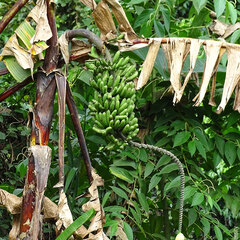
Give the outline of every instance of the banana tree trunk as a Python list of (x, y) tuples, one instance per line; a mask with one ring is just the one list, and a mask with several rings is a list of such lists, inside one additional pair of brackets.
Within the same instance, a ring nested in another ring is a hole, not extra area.
[(43, 68), (44, 71), (36, 73), (36, 102), (33, 110), (31, 114), (32, 118), (31, 135), (31, 146), (29, 149), (29, 159), (27, 175), (23, 194), (22, 209), (20, 221), (20, 230), (17, 239), (32, 240), (37, 240), (42, 239), (42, 221), (43, 217), (41, 213), (44, 193), (47, 183), (51, 159), (51, 150), (48, 146), (49, 135), (50, 131), (53, 114), (53, 107), (55, 94), (57, 86), (54, 71), (57, 67), (59, 54), (56, 23), (55, 22), (55, 17), (54, 4), (49, 0), (45, 0), (47, 7), (47, 14), (48, 20), (52, 33), (52, 37), (48, 42), (49, 47), (46, 52)]

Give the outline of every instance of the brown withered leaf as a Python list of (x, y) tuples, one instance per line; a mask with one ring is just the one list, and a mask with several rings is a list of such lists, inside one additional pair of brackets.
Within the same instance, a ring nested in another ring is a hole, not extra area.
[(214, 71), (214, 68), (218, 59), (218, 58), (222, 44), (222, 42), (207, 40), (206, 42), (206, 46), (204, 47), (206, 55), (205, 69), (204, 70), (203, 77), (201, 83), (200, 91), (199, 92), (193, 100), (194, 101), (196, 101), (195, 106), (199, 106), (204, 98), (205, 94), (206, 94), (207, 88)]
[[(66, 228), (72, 223), (73, 223), (73, 218), (70, 210), (68, 205), (67, 198), (63, 190), (61, 190), (58, 204), (58, 219), (56, 223), (56, 229), (58, 233), (61, 233), (62, 230)], [(74, 239), (74, 237), (72, 236), (68, 239)]]
[(211, 93), (209, 101), (209, 105), (213, 106), (217, 106), (216, 105), (214, 98), (215, 93), (216, 85), (217, 72), (218, 66), (226, 50), (226, 48), (221, 48), (219, 54), (216, 64), (214, 68), (213, 78), (212, 80), (212, 84)]
[(0, 189), (0, 206), (1, 206), (5, 207), (8, 211), (9, 212), (14, 215), (15, 214), (19, 214), (21, 212), (22, 200), (22, 199), (13, 194), (11, 194), (6, 191), (2, 189)]
[(148, 81), (153, 69), (155, 61), (156, 58), (161, 44), (161, 39), (156, 39), (158, 40), (151, 40), (153, 41), (149, 43), (149, 48), (148, 53), (145, 60), (143, 64), (143, 67), (141, 73), (137, 82), (137, 85), (136, 90), (138, 90), (142, 88)]
[(16, 34), (13, 34), (9, 39), (4, 47), (2, 52), (0, 56), (14, 56), (19, 64), (23, 69), (33, 69), (34, 64), (30, 53), (19, 45)]
[(105, 1), (101, 1), (97, 6), (92, 13), (94, 19), (96, 24), (100, 30), (101, 34), (101, 38), (104, 40), (109, 40), (115, 38), (116, 38), (116, 29), (115, 24), (113, 20), (112, 15), (109, 8), (107, 3)]
[(180, 92), (178, 98), (176, 102), (178, 102), (180, 101), (183, 94), (185, 88), (193, 72), (197, 59), (200, 48), (203, 42), (202, 40), (196, 39), (190, 39), (190, 66), (189, 71), (180, 90)]
[(27, 18), (32, 18), (36, 23), (36, 31), (31, 41), (33, 43), (40, 41), (45, 41), (45, 42), (51, 38), (52, 36), (52, 32), (50, 26), (48, 22), (47, 13), (47, 5), (46, 1), (42, 0), (38, 0), (35, 7), (34, 7), (28, 15)]
[(236, 45), (232, 45), (228, 44), (227, 47), (228, 64), (227, 65), (226, 76), (223, 89), (222, 98), (217, 110), (219, 114), (222, 110), (224, 110), (226, 105), (230, 98), (235, 88), (238, 83), (240, 75), (240, 46)]
[(81, 2), (93, 10), (95, 9), (97, 5), (95, 1), (93, 0), (80, 0)]
[(240, 114), (240, 81), (239, 81), (237, 86), (235, 90), (235, 97), (233, 109), (239, 112)]
[(86, 228), (81, 229), (81, 228), (76, 231), (75, 234), (81, 237), (85, 240), (92, 240), (96, 239), (96, 240), (100, 239), (109, 240), (103, 231), (103, 227), (105, 219), (104, 213), (102, 207), (100, 203), (98, 191), (98, 186), (103, 186), (104, 182), (102, 178), (96, 173), (94, 169), (92, 169), (92, 172), (93, 180), (90, 187), (88, 188), (90, 197), (89, 201), (82, 206), (83, 211), (85, 212), (92, 208), (96, 211), (96, 212), (95, 216), (91, 219), (91, 222), (86, 232)]
[(58, 40), (59, 46), (60, 44), (60, 49), (64, 60), (67, 66), (69, 63), (70, 56), (69, 52), (69, 48), (68, 41), (66, 38), (66, 31), (65, 33), (61, 35), (61, 36)]
[(83, 56), (84, 56), (91, 52), (91, 45), (86, 43), (79, 39), (72, 39), (71, 42), (72, 46), (71, 47), (71, 59), (75, 59), (80, 57)]
[(209, 28), (214, 33), (220, 36), (224, 39), (231, 35), (234, 32), (238, 29), (240, 28), (240, 24), (239, 22), (233, 25), (231, 24), (227, 24), (217, 19), (215, 19)]
[(162, 48), (165, 54), (167, 60), (168, 66), (170, 73), (170, 79), (171, 85), (175, 93), (173, 101), (174, 103), (177, 102), (178, 96), (181, 96), (180, 91), (181, 87), (181, 83), (180, 76), (185, 59), (189, 52), (190, 48), (191, 47), (187, 45), (188, 39), (182, 38), (170, 38), (168, 42), (166, 44), (162, 44)]
[(118, 1), (119, 0), (105, 0), (111, 7), (111, 9), (119, 25), (119, 31), (122, 32), (126, 32), (129, 40), (136, 39), (137, 37), (137, 36), (130, 24), (122, 7)]

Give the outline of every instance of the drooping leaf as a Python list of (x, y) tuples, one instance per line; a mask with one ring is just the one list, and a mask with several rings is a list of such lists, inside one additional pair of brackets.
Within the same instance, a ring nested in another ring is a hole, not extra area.
[(179, 146), (183, 144), (189, 139), (191, 135), (190, 132), (181, 132), (177, 134), (174, 139), (174, 145), (173, 147)]
[(223, 240), (222, 232), (221, 231), (218, 226), (215, 225), (214, 228), (214, 230), (217, 240)]
[(128, 201), (128, 197), (126, 193), (121, 189), (117, 187), (113, 186), (111, 186), (112, 190), (118, 195), (124, 199)]
[(193, 196), (196, 191), (197, 191), (196, 188), (189, 186), (187, 186), (184, 190), (184, 200), (186, 200), (192, 196)]
[(196, 150), (196, 146), (194, 141), (190, 141), (188, 144), (188, 149), (191, 155), (192, 156), (193, 156)]
[(162, 169), (159, 174), (160, 174), (160, 175), (169, 173), (178, 169), (178, 167), (176, 163), (173, 163), (169, 164)]
[(159, 173), (157, 173), (151, 178), (148, 191), (150, 192), (151, 190), (157, 186), (161, 179), (161, 176), (160, 178)]
[(194, 139), (195, 144), (201, 156), (205, 159), (207, 159), (206, 152), (206, 151), (202, 144), (199, 140)]
[(193, 4), (195, 8), (199, 15), (200, 12), (204, 7), (207, 1), (208, 0), (193, 0)]
[(204, 200), (204, 195), (201, 193), (197, 192), (197, 194), (196, 192), (193, 198), (191, 206), (193, 206), (200, 205)]
[(154, 168), (154, 164), (152, 162), (148, 162), (145, 168), (144, 174), (144, 178), (148, 177), (152, 172)]
[(227, 1), (227, 7), (230, 14), (230, 17), (232, 24), (235, 24), (237, 19), (237, 10), (231, 2)]
[(209, 221), (205, 218), (202, 218), (201, 221), (202, 225), (203, 223), (203, 228), (204, 236), (207, 236), (210, 231), (210, 225)]
[(214, 7), (217, 17), (217, 18), (221, 16), (225, 9), (226, 4), (226, 0), (215, 0), (214, 3)]
[(126, 233), (128, 240), (133, 240), (133, 231), (129, 224), (124, 221), (123, 222), (124, 232)]
[(145, 195), (143, 193), (139, 192), (138, 194), (138, 198), (141, 205), (143, 209), (146, 213), (148, 216), (149, 214), (149, 205)]
[(86, 222), (91, 219), (94, 215), (95, 214), (95, 210), (94, 209), (90, 209), (90, 210), (84, 213), (70, 225), (55, 239), (58, 240), (65, 240), (69, 238), (76, 230)]
[(197, 219), (197, 214), (194, 208), (191, 208), (188, 212), (188, 227), (192, 225)]
[(237, 155), (236, 151), (236, 147), (235, 144), (229, 141), (227, 143), (226, 141), (225, 148), (225, 154), (226, 158), (230, 165), (231, 166), (235, 161)]

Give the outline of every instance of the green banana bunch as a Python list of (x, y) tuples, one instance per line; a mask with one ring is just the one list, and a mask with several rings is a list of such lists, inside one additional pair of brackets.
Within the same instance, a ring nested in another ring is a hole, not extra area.
[[(94, 123), (93, 130), (106, 137), (107, 144), (106, 149), (111, 150), (121, 149), (128, 144), (126, 143), (138, 134), (138, 120), (135, 116), (134, 110), (135, 108), (135, 87), (133, 81), (138, 75), (138, 71), (136, 70), (136, 66), (131, 63), (129, 57), (124, 58), (120, 56), (120, 50), (114, 55), (112, 64), (104, 59), (99, 58), (97, 59), (87, 61), (85, 64), (88, 69), (93, 72), (93, 78), (90, 83), (94, 90), (93, 98), (89, 104), (89, 108), (94, 119)], [(126, 140), (123, 140), (122, 136), (123, 134)]]

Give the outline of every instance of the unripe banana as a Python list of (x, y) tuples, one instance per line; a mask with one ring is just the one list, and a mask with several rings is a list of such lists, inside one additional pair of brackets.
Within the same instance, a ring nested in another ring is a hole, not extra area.
[(117, 51), (114, 56), (113, 59), (113, 65), (115, 62), (116, 64), (120, 56), (120, 51)]

